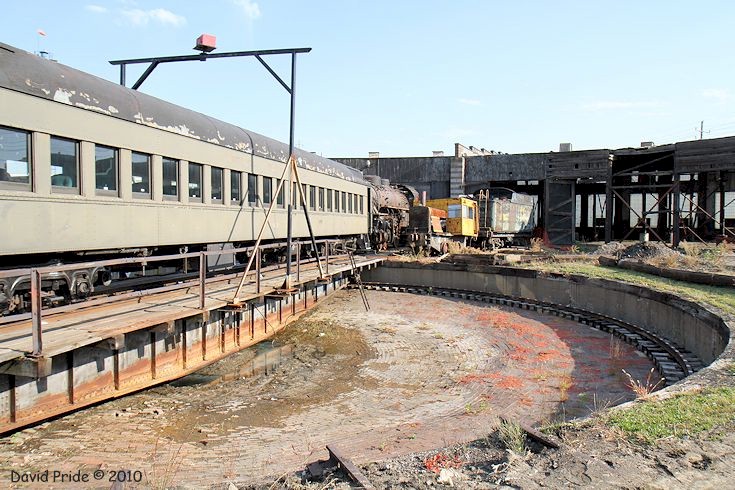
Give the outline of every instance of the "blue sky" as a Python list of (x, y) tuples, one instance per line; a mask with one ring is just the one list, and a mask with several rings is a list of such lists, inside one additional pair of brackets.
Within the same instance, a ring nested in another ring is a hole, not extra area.
[[(218, 52), (312, 46), (313, 52), (299, 56), (297, 70), (296, 140), (299, 147), (327, 156), (366, 156), (370, 150), (385, 156), (420, 156), (439, 149), (451, 154), (455, 142), (509, 153), (555, 151), (560, 142), (572, 142), (575, 149), (628, 147), (651, 140), (658, 144), (693, 139), (700, 121), (704, 119), (705, 137), (735, 135), (735, 1), (537, 1), (403, 0), (384, 1), (210, 0), (205, 2), (161, 0), (34, 0), (15, 4), (3, 12), (1, 41), (29, 51), (48, 50), (60, 62), (116, 82), (119, 73), (107, 60), (192, 53), (195, 38), (203, 32), (217, 35)], [(288, 140), (288, 95), (254, 59), (228, 59), (160, 66), (142, 87), (144, 92), (284, 141)], [(284, 78), (288, 76), (288, 57), (270, 59)], [(130, 84), (144, 68), (130, 68), (128, 78)]]

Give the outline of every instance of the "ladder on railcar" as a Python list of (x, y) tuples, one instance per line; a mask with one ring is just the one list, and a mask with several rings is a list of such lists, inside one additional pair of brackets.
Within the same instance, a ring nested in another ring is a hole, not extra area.
[(357, 267), (353, 252), (352, 250), (348, 248), (347, 251), (354, 280), (358, 287), (364, 305), (367, 311), (371, 310), (369, 304), (361, 278), (360, 274)]

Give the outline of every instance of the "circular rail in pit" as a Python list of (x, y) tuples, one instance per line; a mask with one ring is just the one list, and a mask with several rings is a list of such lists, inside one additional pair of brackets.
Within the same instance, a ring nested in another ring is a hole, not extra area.
[[(477, 301), (535, 311), (573, 320), (613, 335), (632, 345), (645, 354), (653, 362), (667, 387), (700, 370), (704, 366), (695, 354), (644, 328), (610, 317), (586, 310), (548, 302), (483, 292), (421, 286), (399, 286), (377, 283), (363, 283), (364, 289), (440, 296)], [(357, 288), (357, 285), (350, 285), (349, 288)]]

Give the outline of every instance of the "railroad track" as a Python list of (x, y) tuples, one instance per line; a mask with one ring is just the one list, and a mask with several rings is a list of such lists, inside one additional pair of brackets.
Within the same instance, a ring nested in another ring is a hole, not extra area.
[[(64, 313), (145, 296), (159, 293), (196, 288), (199, 286), (199, 272), (185, 274), (181, 273), (159, 276), (151, 276), (119, 281), (111, 286), (97, 287), (92, 295), (84, 299), (73, 300), (67, 303), (56, 306), (43, 306), (43, 312), (44, 316)], [(239, 279), (246, 266), (242, 265), (224, 272), (208, 273), (206, 281), (209, 286), (218, 283), (232, 282)], [(286, 264), (280, 263), (271, 263), (261, 268), (261, 281), (284, 274)], [(31, 313), (26, 311), (20, 313), (0, 314), (0, 329), (4, 325), (31, 319)], [(349, 260), (347, 254), (341, 254), (330, 257), (331, 267), (349, 265), (353, 262)], [(306, 270), (313, 267), (316, 262), (316, 258), (300, 259), (300, 266)], [(256, 270), (252, 270), (249, 274), (251, 281), (255, 281)]]
[(649, 330), (622, 320), (586, 310), (558, 304), (530, 299), (490, 293), (420, 286), (399, 286), (376, 283), (363, 283), (364, 288), (370, 290), (430, 295), (477, 301), (535, 311), (569, 319), (608, 333), (626, 342), (645, 354), (654, 364), (667, 386), (679, 381), (701, 369), (703, 365), (695, 354)]

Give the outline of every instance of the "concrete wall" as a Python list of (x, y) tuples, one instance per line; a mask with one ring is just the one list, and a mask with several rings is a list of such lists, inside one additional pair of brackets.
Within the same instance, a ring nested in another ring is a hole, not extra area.
[(484, 184), (489, 181), (543, 180), (545, 176), (545, 167), (548, 163), (548, 154), (498, 154), (487, 156), (466, 157), (465, 180), (466, 184)]
[(641, 287), (613, 281), (576, 276), (563, 276), (531, 270), (496, 267), (459, 266), (448, 264), (438, 264), (427, 267), (408, 263), (385, 263), (381, 267), (364, 273), (362, 277), (365, 282), (438, 287), (500, 294), (556, 303), (592, 311), (649, 329), (694, 353), (707, 365), (716, 360), (728, 347), (732, 326), (715, 313), (702, 306), (673, 295)]
[(549, 162), (549, 153), (537, 154), (498, 154), (462, 157), (458, 158), (449, 156), (435, 157), (377, 158), (332, 158), (339, 162), (362, 171), (366, 175), (375, 175), (389, 179), (391, 183), (399, 183), (416, 187), (419, 192), (426, 191), (430, 199), (445, 198), (465, 193), (467, 189), (486, 188), (488, 182), (543, 180), (545, 176), (545, 169)]
[(445, 156), (443, 157), (417, 157), (395, 158), (331, 158), (334, 160), (362, 171), (364, 175), (375, 175), (389, 179), (391, 183), (398, 183), (415, 187), (419, 192), (426, 191), (428, 199), (445, 198), (450, 196), (450, 167), (453, 157)]

